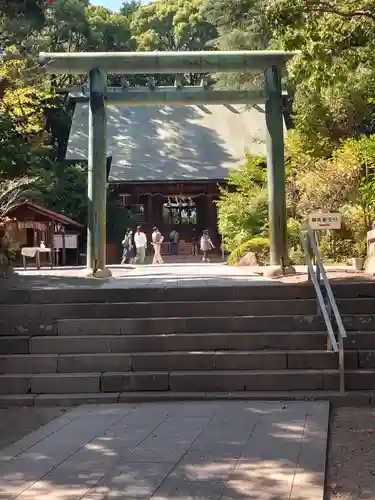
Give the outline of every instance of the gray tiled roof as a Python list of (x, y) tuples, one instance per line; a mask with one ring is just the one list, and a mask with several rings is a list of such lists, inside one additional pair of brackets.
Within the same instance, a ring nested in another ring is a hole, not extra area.
[[(265, 140), (266, 136), (264, 108), (259, 105), (246, 111), (243, 106), (231, 106), (231, 105), (128, 107), (108, 105), (107, 109), (108, 121), (108, 155), (112, 155), (112, 164), (109, 178), (109, 182), (144, 181), (165, 181), (216, 180), (227, 178), (229, 168), (235, 168), (242, 161), (246, 152), (257, 154), (265, 154)], [(66, 158), (79, 160), (87, 159), (88, 145), (88, 103), (77, 103), (71, 129)]]

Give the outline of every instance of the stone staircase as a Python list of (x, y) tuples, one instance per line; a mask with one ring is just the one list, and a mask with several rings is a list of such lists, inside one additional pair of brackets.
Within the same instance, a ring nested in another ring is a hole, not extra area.
[[(338, 354), (325, 351), (327, 335), (321, 319), (316, 316), (316, 302), (313, 289), (307, 284), (269, 284), (249, 286), (157, 289), (96, 289), (16, 290), (0, 293), (0, 404), (67, 404), (85, 402), (108, 402), (163, 398), (244, 397), (296, 398), (325, 397), (337, 393), (339, 387)], [(367, 399), (375, 389), (375, 287), (371, 282), (333, 285), (348, 336), (345, 345), (346, 391), (366, 391)]]

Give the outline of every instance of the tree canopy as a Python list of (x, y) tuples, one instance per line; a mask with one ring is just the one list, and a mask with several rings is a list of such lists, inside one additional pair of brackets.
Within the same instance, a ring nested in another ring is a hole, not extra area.
[[(346, 225), (344, 237), (350, 239), (359, 232), (363, 235), (375, 215), (373, 198), (375, 153), (374, 124), (375, 86), (375, 8), (373, 0), (157, 0), (144, 5), (137, 0), (125, 0), (118, 13), (90, 4), (88, 0), (56, 0), (49, 6), (37, 1), (9, 2), (0, 0), (0, 43), (2, 50), (0, 73), (0, 181), (27, 177), (33, 180), (34, 196), (41, 202), (82, 221), (86, 208), (82, 196), (85, 190), (85, 171), (81, 165), (66, 165), (62, 162), (73, 110), (65, 96), (55, 93), (59, 87), (85, 83), (85, 76), (65, 75), (41, 75), (37, 63), (38, 51), (103, 51), (281, 49), (299, 52), (288, 64), (282, 80), (292, 103), (292, 126), (286, 140), (286, 167), (289, 226), (295, 229), (311, 209), (341, 210), (345, 215)], [(267, 197), (265, 171), (261, 167), (265, 159), (247, 157), (240, 171), (229, 179), (230, 188), (222, 192), (219, 204), (220, 227), (227, 245), (240, 244), (244, 239), (263, 234), (267, 227)], [(216, 85), (245, 88), (263, 85), (263, 73), (248, 74), (211, 75)], [(156, 75), (157, 83), (172, 83), (174, 75)], [(121, 85), (121, 75), (109, 75), (109, 85)], [(144, 84), (145, 75), (128, 78), (133, 85)], [(188, 84), (196, 84), (201, 75), (185, 75)], [(77, 185), (77, 196), (72, 194), (71, 184)]]

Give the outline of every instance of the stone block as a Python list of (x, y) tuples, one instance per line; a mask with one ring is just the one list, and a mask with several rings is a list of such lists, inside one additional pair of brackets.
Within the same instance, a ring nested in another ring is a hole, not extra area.
[(292, 371), (286, 370), (284, 371), (270, 371), (248, 372), (246, 376), (246, 390), (251, 391), (290, 391), (313, 390), (322, 390), (324, 387), (322, 371)]
[(281, 351), (279, 352), (256, 351), (248, 352), (216, 352), (214, 356), (214, 367), (218, 370), (265, 370), (269, 369), (274, 370), (287, 368), (287, 362), (286, 353)]
[(0, 394), (26, 394), (30, 391), (31, 383), (31, 374), (5, 374), (0, 376)]
[(344, 342), (345, 350), (359, 349), (364, 350), (375, 350), (375, 336), (374, 332), (370, 331), (361, 331), (357, 332), (350, 332)]
[(131, 364), (131, 359), (130, 355), (113, 353), (92, 353), (90, 354), (80, 354), (60, 355), (58, 361), (58, 372), (77, 373), (102, 372), (121, 372), (130, 370)]
[(57, 370), (57, 361), (58, 357), (55, 355), (39, 355), (25, 354), (23, 355), (18, 355), (0, 356), (0, 370), (4, 373), (55, 373)]
[(0, 336), (0, 354), (27, 354), (29, 351), (29, 336)]
[(81, 374), (79, 373), (70, 374), (62, 373), (57, 374), (48, 374), (32, 375), (31, 384), (31, 393), (36, 394), (60, 394), (83, 393), (96, 393), (100, 392), (100, 373)]
[(20, 406), (24, 407), (25, 406), (32, 406), (34, 405), (34, 401), (36, 396), (31, 394), (11, 394), (9, 395), (0, 395), (0, 407)]
[(116, 392), (139, 391), (165, 391), (169, 390), (169, 374), (166, 372), (138, 372), (136, 373), (131, 372), (127, 373), (104, 373), (101, 377), (101, 392)]
[(357, 332), (362, 331), (371, 331), (371, 332), (375, 331), (375, 314), (359, 314), (357, 315), (349, 314), (347, 315), (342, 315), (342, 319), (344, 326), (348, 332), (353, 331)]
[(375, 351), (360, 351), (356, 354), (358, 355), (358, 365), (360, 369), (374, 369), (375, 367)]
[(170, 390), (178, 392), (203, 392), (212, 391), (223, 392), (242, 391), (245, 389), (247, 372), (237, 371), (216, 371), (184, 372), (177, 372), (170, 372)]
[(287, 365), (289, 369), (306, 370), (312, 369), (316, 370), (333, 369), (338, 369), (338, 353), (331, 351), (290, 351), (287, 355), (288, 361)]
[(106, 337), (97, 337), (79, 336), (75, 337), (71, 336), (69, 337), (48, 336), (44, 337), (34, 337), (30, 339), (30, 353), (46, 353), (67, 354), (90, 353), (101, 353), (110, 352), (110, 339)]
[(345, 387), (347, 391), (371, 391), (375, 390), (375, 370), (354, 370), (352, 371), (346, 371), (345, 376)]
[(366, 298), (358, 297), (356, 298), (351, 298), (341, 299), (337, 301), (338, 309), (342, 315), (351, 315), (372, 314), (374, 310), (373, 306), (374, 302), (373, 298)]
[(110, 350), (115, 353), (120, 352), (126, 353), (139, 352), (162, 352), (167, 350), (168, 336), (160, 335), (118, 335), (116, 336), (110, 336)]
[(88, 404), (108, 404), (117, 403), (119, 400), (119, 393), (83, 393), (81, 394), (42, 394), (35, 396), (34, 405), (37, 406), (70, 406)]
[(107, 319), (74, 319), (58, 320), (57, 327), (58, 334), (67, 336), (74, 335), (110, 335), (155, 334), (166, 334), (186, 331), (186, 318), (130, 318), (111, 318)]
[(183, 370), (209, 370), (213, 368), (214, 364), (213, 357), (214, 357), (213, 353), (199, 352), (166, 352), (162, 353), (150, 353), (144, 354), (140, 353), (132, 354), (132, 371), (160, 371)]

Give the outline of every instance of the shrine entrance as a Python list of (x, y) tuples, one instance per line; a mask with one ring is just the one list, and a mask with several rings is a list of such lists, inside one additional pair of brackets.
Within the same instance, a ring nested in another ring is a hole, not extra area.
[[(248, 105), (265, 104), (269, 206), (270, 250), (270, 264), (283, 266), (288, 263), (286, 231), (285, 176), (284, 169), (283, 108), (281, 78), (283, 65), (295, 54), (281, 51), (248, 51), (226, 52), (209, 51), (205, 52), (79, 53), (40, 53), (39, 60), (45, 71), (51, 74), (89, 74), (89, 95), (83, 97), (89, 102), (88, 203), (87, 275), (110, 276), (110, 271), (106, 267), (106, 209), (107, 187), (107, 126), (106, 103), (115, 103), (127, 106), (165, 105), (244, 104)], [(204, 77), (200, 86), (184, 87), (183, 73), (208, 74), (238, 72), (250, 72), (254, 70), (264, 71), (264, 90), (215, 90)], [(154, 78), (149, 78), (147, 87), (124, 88), (122, 92), (107, 92), (107, 73), (120, 74), (176, 74), (175, 85), (170, 87), (156, 87)], [(167, 200), (162, 203), (163, 212), (171, 218), (191, 217), (192, 211), (186, 207), (175, 207)]]

